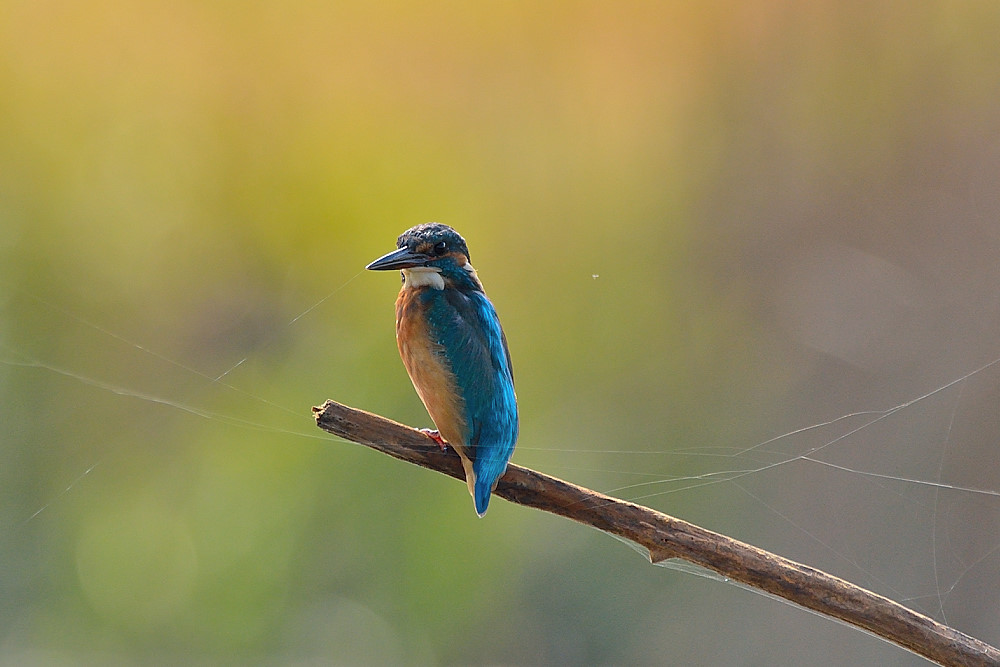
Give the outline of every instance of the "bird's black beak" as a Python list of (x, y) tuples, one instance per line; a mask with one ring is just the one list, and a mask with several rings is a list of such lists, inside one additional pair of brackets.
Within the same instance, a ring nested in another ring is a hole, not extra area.
[(366, 266), (367, 270), (391, 270), (425, 266), (430, 257), (424, 254), (416, 252), (408, 247), (404, 247), (389, 253), (377, 259)]

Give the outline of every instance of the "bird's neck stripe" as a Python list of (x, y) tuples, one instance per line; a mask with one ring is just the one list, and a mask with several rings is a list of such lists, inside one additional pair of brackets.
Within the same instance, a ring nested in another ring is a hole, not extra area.
[(439, 290), (443, 290), (445, 286), (444, 281), (439, 269), (435, 267), (411, 267), (413, 268), (402, 269), (404, 289), (423, 287), (428, 286)]

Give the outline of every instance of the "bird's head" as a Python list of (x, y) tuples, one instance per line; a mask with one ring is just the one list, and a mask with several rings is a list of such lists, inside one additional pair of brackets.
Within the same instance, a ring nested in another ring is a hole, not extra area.
[(440, 223), (427, 223), (410, 228), (397, 238), (397, 249), (371, 262), (366, 268), (370, 270), (402, 270), (404, 286), (418, 287), (429, 286), (439, 289), (450, 287), (470, 289), (482, 289), (475, 271), (471, 264), (466, 242), (453, 228)]

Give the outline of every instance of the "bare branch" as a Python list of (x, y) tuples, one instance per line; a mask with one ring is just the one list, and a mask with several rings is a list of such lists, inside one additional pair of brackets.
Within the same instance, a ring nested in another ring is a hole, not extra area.
[[(676, 557), (706, 568), (732, 579), (863, 629), (942, 665), (1000, 665), (1000, 650), (913, 611), (893, 601), (818, 570), (642, 506), (616, 499), (511, 463), (494, 493), (512, 502), (557, 514), (621, 537), (647, 548), (653, 563)], [(332, 434), (464, 481), (464, 473), (458, 458), (452, 451), (442, 452), (434, 441), (420, 431), (385, 418), (328, 400), (322, 407), (312, 408), (319, 427)]]

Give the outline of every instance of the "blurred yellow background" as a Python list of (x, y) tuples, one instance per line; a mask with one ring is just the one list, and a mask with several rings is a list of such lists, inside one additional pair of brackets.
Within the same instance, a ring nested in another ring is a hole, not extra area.
[(742, 589), (658, 568), (602, 534), (497, 500), (479, 521), (463, 485), (325, 436), (312, 423), (309, 407), (331, 398), (418, 426), (430, 425), (396, 355), (392, 320), (397, 278), (361, 270), (413, 224), (435, 220), (458, 228), (503, 321), (513, 357), (523, 426), (513, 461), (658, 508), (866, 585), (991, 643), (1000, 643), (997, 424), (1000, 372), (990, 368), (855, 433), (878, 415), (861, 416), (750, 449), (783, 433), (859, 411), (884, 410), (922, 396), (1000, 357), (1000, 5), (991, 2), (391, 3), (0, 2), (0, 664), (925, 664), (892, 645)]

